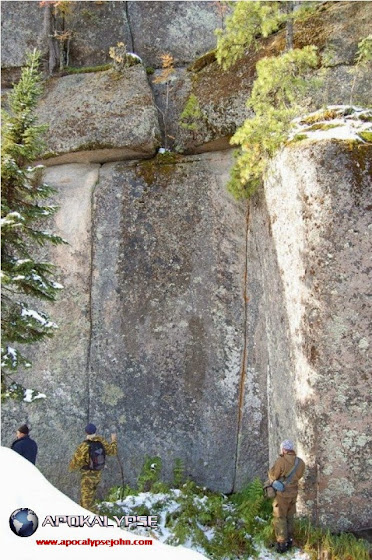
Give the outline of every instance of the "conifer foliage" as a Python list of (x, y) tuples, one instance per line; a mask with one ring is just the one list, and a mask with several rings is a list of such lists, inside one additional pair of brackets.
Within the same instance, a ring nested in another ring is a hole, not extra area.
[(270, 159), (286, 140), (291, 129), (291, 121), (305, 109), (311, 99), (311, 92), (320, 85), (320, 80), (310, 76), (319, 63), (316, 47), (309, 45), (301, 49), (293, 49), (293, 22), (310, 14), (313, 8), (308, 6), (309, 2), (304, 2), (302, 8), (293, 12), (293, 2), (258, 2), (236, 2), (232, 14), (226, 21), (226, 30), (217, 30), (217, 45), (216, 58), (223, 69), (229, 68), (247, 53), (258, 50), (260, 38), (267, 37), (286, 23), (287, 29), (285, 51), (276, 57), (264, 57), (255, 65), (257, 74), (247, 106), (253, 112), (253, 116), (247, 119), (231, 139), (231, 143), (238, 146), (235, 155), (235, 163), (231, 171), (231, 177), (228, 188), (237, 198), (247, 197), (254, 193), (261, 183)]
[(1, 199), (2, 249), (2, 316), (1, 320), (2, 332), (2, 394), (9, 393), (9, 383), (12, 375), (20, 366), (30, 367), (30, 363), (17, 346), (32, 343), (53, 335), (57, 326), (49, 318), (45, 312), (34, 308), (41, 300), (54, 301), (62, 286), (54, 280), (55, 268), (50, 262), (40, 259), (37, 255), (37, 246), (42, 247), (48, 244), (60, 244), (65, 242), (62, 238), (45, 230), (45, 223), (57, 210), (56, 206), (48, 205), (47, 200), (56, 191), (43, 182), (43, 166), (32, 164), (43, 150), (42, 137), (46, 126), (36, 124), (35, 106), (42, 90), (41, 77), (38, 70), (40, 54), (35, 51), (28, 55), (19, 83), (14, 87), (9, 99), (9, 112), (3, 111), (2, 142), (2, 195)]
[(238, 198), (253, 194), (260, 185), (269, 160), (286, 140), (291, 129), (291, 122), (307, 104), (306, 95), (317, 86), (317, 79), (309, 77), (309, 70), (317, 67), (318, 59), (316, 47), (308, 46), (301, 49), (293, 49), (278, 57), (264, 58), (257, 63), (257, 77), (253, 86), (251, 95), (246, 105), (254, 111), (254, 116), (246, 120), (231, 139), (232, 144), (239, 145), (239, 149), (236, 153), (236, 159), (228, 189)]
[(226, 19), (226, 29), (216, 29), (217, 41), (217, 46), (216, 57), (218, 62), (224, 70), (231, 66), (252, 48), (256, 50), (259, 44), (258, 39), (261, 37), (266, 37), (278, 29), (283, 20), (283, 16), (280, 9), (281, 2), (251, 2), (242, 1), (234, 3), (233, 13)]

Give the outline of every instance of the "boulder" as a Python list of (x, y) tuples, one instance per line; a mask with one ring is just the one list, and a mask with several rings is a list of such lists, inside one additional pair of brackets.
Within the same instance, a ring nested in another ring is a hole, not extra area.
[(42, 50), (43, 46), (43, 11), (38, 2), (14, 1), (9, 1), (1, 3), (1, 78), (3, 87), (10, 87), (13, 83), (19, 79), (21, 67), (25, 64), (25, 56), (27, 52), (31, 51), (35, 48)]
[[(109, 55), (109, 48), (121, 41), (127, 44), (130, 42), (130, 31), (128, 25), (125, 6), (120, 2), (77, 1), (69, 3), (65, 15), (57, 11), (57, 16), (55, 20), (55, 28), (60, 35), (69, 34), (71, 38), (69, 44), (65, 43), (65, 64), (72, 67), (91, 66), (98, 66), (112, 61)], [(2, 34), (1, 38), (2, 54), (2, 81), (3, 87), (9, 87), (13, 81), (19, 78), (21, 66), (25, 63), (25, 53), (36, 48), (42, 51), (44, 64), (48, 61), (47, 46), (47, 35), (51, 31), (46, 29), (46, 24), (44, 20), (46, 6), (41, 6), (39, 2), (21, 1), (4, 2), (1, 7), (2, 15)]]
[[(129, 51), (133, 51), (141, 57), (147, 66), (161, 67), (160, 54), (169, 53), (174, 57), (176, 65), (186, 64), (216, 45), (214, 30), (223, 24), (217, 8), (212, 2), (157, 2), (79, 1), (70, 3), (65, 13), (57, 12), (55, 27), (60, 35), (68, 33), (72, 36), (69, 45), (65, 44), (65, 56), (68, 52), (68, 65), (76, 67), (101, 65), (111, 61), (109, 54), (109, 48), (122, 41), (126, 44)], [(46, 55), (47, 41), (44, 23), (45, 6), (41, 6), (39, 2), (21, 1), (3, 2), (2, 7), (2, 61), (4, 86), (9, 86), (13, 78), (19, 77), (19, 69), (24, 64), (25, 52), (39, 47)]]
[(139, 64), (121, 72), (109, 71), (74, 74), (58, 78), (52, 78), (47, 83), (43, 97), (39, 101), (37, 112), (40, 122), (48, 125), (46, 136), (46, 151), (43, 157), (47, 164), (78, 162), (103, 162), (144, 157), (148, 157), (154, 154), (159, 144), (159, 131), (157, 113), (143, 67)]
[(71, 3), (70, 15), (67, 18), (66, 27), (71, 29), (73, 34), (70, 46), (70, 56), (69, 65), (74, 67), (95, 66), (110, 63), (113, 61), (109, 55), (110, 47), (114, 46), (119, 42), (123, 42), (129, 46), (130, 40), (130, 31), (127, 17), (126, 2), (110, 1), (78, 1)]
[(202, 1), (182, 1), (172, 2), (152, 1), (136, 2), (128, 2), (128, 14), (133, 40), (133, 50), (142, 57), (146, 65), (156, 68), (161, 67), (161, 60), (160, 56), (166, 53), (174, 56), (175, 66), (181, 66), (187, 64), (210, 49), (215, 47), (216, 41), (214, 30), (222, 25), (222, 21), (215, 3)]

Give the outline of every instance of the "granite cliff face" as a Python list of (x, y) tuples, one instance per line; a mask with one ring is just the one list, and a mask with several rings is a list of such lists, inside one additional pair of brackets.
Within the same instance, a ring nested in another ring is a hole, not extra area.
[[(287, 149), (274, 162), (265, 190), (265, 195), (278, 266), (278, 279), (282, 287), (282, 302), (287, 318), (286, 358), (281, 371), (276, 342), (269, 336), (268, 343), (270, 357), (269, 390), (270, 421), (269, 428), (271, 454), (275, 454), (276, 442), (283, 430), (290, 431), (294, 424), (300, 452), (308, 457), (309, 468), (305, 506), (317, 504), (319, 520), (323, 523), (348, 529), (358, 518), (357, 525), (368, 526), (368, 515), (362, 504), (367, 497), (369, 482), (364, 465), (368, 465), (372, 440), (369, 428), (368, 393), (370, 330), (369, 286), (370, 280), (371, 190), (371, 147), (334, 140), (325, 140), (314, 143), (310, 142)], [(271, 330), (279, 328), (278, 318), (274, 314), (268, 317)], [(292, 419), (285, 411), (291, 409)]]
[[(220, 72), (212, 55), (186, 68), (196, 56), (214, 46), (213, 29), (221, 24), (209, 2), (77, 2), (73, 21), (87, 20), (87, 34), (76, 32), (71, 44), (71, 65), (80, 66), (107, 62), (108, 47), (123, 39), (148, 65), (157, 66), (158, 56), (165, 51), (174, 53), (177, 66), (165, 113), (166, 86), (154, 83), (141, 64), (127, 69), (122, 75), (110, 70), (49, 78), (37, 111), (41, 122), (49, 123), (46, 180), (59, 189), (56, 201), (60, 207), (53, 227), (70, 245), (52, 249), (49, 258), (60, 267), (60, 281), (66, 287), (51, 313), (60, 327), (58, 336), (34, 349), (32, 373), (24, 377), (25, 383), (47, 394), (47, 399), (29, 404), (9, 402), (3, 406), (3, 444), (7, 446), (16, 425), (28, 420), (40, 447), (39, 467), (55, 485), (77, 499), (76, 477), (66, 472), (66, 460), (82, 437), (87, 420), (96, 422), (104, 436), (116, 427), (127, 481), (134, 484), (146, 454), (162, 456), (166, 477), (170, 478), (175, 457), (183, 458), (187, 473), (200, 483), (225, 493), (241, 487), (254, 476), (264, 477), (283, 437), (292, 437), (309, 467), (301, 493), (301, 508), (334, 529), (365, 528), (370, 500), (367, 477), (370, 437), (368, 426), (368, 373), (371, 369), (369, 308), (371, 211), (371, 145), (347, 140), (304, 141), (287, 147), (273, 162), (264, 190), (247, 202), (236, 203), (225, 190), (232, 158), (227, 140), (248, 114), (244, 103), (254, 78), (255, 59), (248, 56), (228, 72)], [(306, 28), (322, 53), (333, 47), (323, 102), (348, 103), (353, 80), (351, 69), (359, 39), (370, 33), (371, 3), (326, 3)], [(3, 2), (3, 58), (5, 85), (18, 73), (26, 48), (43, 44), (43, 17), (33, 2)], [(203, 116), (195, 133), (179, 126), (179, 116), (191, 91), (197, 96)], [(371, 86), (368, 70), (354, 83), (354, 103), (368, 104)], [(121, 482), (114, 463), (104, 473), (104, 489)], [(280, 33), (265, 42), (260, 56), (276, 50), (284, 36)], [(25, 30), (15, 47), (14, 23)], [(156, 153), (165, 143), (179, 152)], [(295, 37), (299, 47), (305, 32), (304, 28)], [(164, 112), (169, 136), (164, 139)]]

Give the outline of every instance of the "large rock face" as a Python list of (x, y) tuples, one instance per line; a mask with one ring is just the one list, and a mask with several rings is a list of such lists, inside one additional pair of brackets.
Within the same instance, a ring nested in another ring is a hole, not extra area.
[[(54, 201), (60, 206), (54, 228), (69, 244), (53, 248), (47, 258), (58, 266), (60, 282), (65, 286), (58, 303), (48, 310), (59, 327), (57, 336), (47, 342), (40, 344), (34, 352), (32, 374), (24, 373), (24, 384), (46, 394), (46, 399), (37, 400), (29, 404), (9, 402), (4, 406), (3, 429), (3, 444), (9, 444), (19, 424), (27, 421), (32, 427), (32, 435), (39, 444), (38, 465), (54, 484), (65, 491), (75, 487), (71, 495), (77, 499), (76, 477), (68, 472), (67, 466), (72, 444), (82, 439), (81, 426), (85, 423), (88, 412), (88, 387), (86, 374), (89, 355), (91, 324), (90, 317), (91, 245), (91, 229), (92, 219), (91, 200), (99, 172), (99, 165), (74, 164), (65, 166), (55, 166), (46, 173), (46, 180), (52, 185), (58, 187), (58, 200)], [(30, 356), (28, 347), (25, 351)]]
[[(320, 522), (341, 529), (367, 526), (370, 485), (367, 473), (371, 442), (368, 411), (371, 404), (368, 383), (370, 368), (370, 308), (368, 304), (371, 279), (369, 258), (371, 242), (371, 146), (350, 142), (324, 141), (300, 145), (286, 149), (273, 166), (265, 190), (265, 195), (277, 257), (278, 274), (277, 279), (282, 291), (281, 307), (287, 329), (286, 363), (279, 367), (277, 337), (268, 337), (268, 348), (270, 356), (270, 386), (269, 395), (271, 427), (270, 432), (270, 455), (274, 458), (280, 433), (285, 433), (297, 440), (299, 453), (303, 455), (309, 466), (306, 483), (304, 505), (311, 509)], [(273, 332), (283, 330), (278, 314), (267, 316)]]
[[(267, 462), (266, 404), (258, 369), (247, 356), (247, 338), (246, 209), (227, 194), (225, 188), (232, 155), (227, 152), (192, 157), (162, 156), (143, 162), (107, 164), (103, 166), (75, 164), (49, 167), (45, 180), (59, 188), (61, 208), (55, 228), (69, 243), (68, 248), (56, 248), (50, 258), (62, 268), (62, 276), (68, 278), (63, 301), (50, 312), (61, 327), (58, 336), (34, 352), (32, 385), (47, 392), (48, 399), (21, 408), (11, 405), (5, 406), (4, 433), (18, 423), (20, 416), (30, 422), (41, 450), (40, 463), (52, 482), (77, 499), (76, 479), (66, 472), (66, 461), (81, 438), (84, 425), (88, 420), (96, 422), (104, 436), (114, 429), (118, 430), (120, 454), (124, 461), (127, 481), (134, 484), (141, 468), (145, 454), (159, 455), (163, 458), (165, 476), (170, 479), (175, 458), (182, 458), (188, 475), (211, 488), (226, 492), (262, 472)], [(253, 436), (260, 442), (250, 456), (236, 457), (247, 424), (251, 449)], [(115, 462), (107, 471), (103, 489), (120, 482)], [(52, 438), (58, 439), (58, 446), (49, 444)], [(24, 383), (31, 385), (30, 377), (24, 376)]]
[[(336, 530), (365, 527), (370, 499), (368, 473), (370, 434), (367, 424), (368, 374), (371, 369), (368, 304), (370, 236), (371, 146), (360, 141), (308, 141), (288, 146), (274, 161), (263, 190), (244, 205), (231, 199), (225, 189), (232, 160), (228, 139), (249, 113), (244, 103), (253, 83), (257, 58), (277, 53), (284, 45), (284, 33), (278, 32), (228, 71), (222, 73), (211, 53), (188, 68), (178, 67), (169, 85), (151, 83), (141, 64), (121, 72), (107, 71), (50, 78), (37, 111), (41, 122), (49, 123), (46, 180), (58, 188), (59, 211), (51, 227), (70, 243), (50, 250), (49, 258), (59, 266), (64, 293), (49, 313), (60, 326), (57, 337), (33, 348), (33, 369), (20, 380), (48, 396), (30, 404), (9, 402), (3, 405), (3, 443), (9, 445), (16, 425), (28, 421), (39, 444), (39, 467), (56, 486), (78, 499), (77, 477), (67, 473), (67, 463), (88, 421), (95, 421), (106, 438), (116, 429), (127, 482), (134, 484), (146, 454), (162, 456), (165, 478), (170, 479), (174, 458), (182, 458), (187, 473), (200, 483), (223, 492), (239, 489), (256, 474), (264, 478), (268, 463), (275, 459), (281, 439), (292, 437), (308, 468), (301, 492), (301, 511)], [(75, 2), (69, 18), (76, 31), (70, 46), (71, 65), (97, 64), (107, 61), (108, 47), (122, 40), (154, 67), (163, 51), (173, 55), (179, 66), (214, 44), (212, 29), (221, 23), (212, 2)], [(350, 102), (368, 105), (371, 86), (368, 69), (355, 73), (354, 61), (358, 42), (370, 33), (371, 9), (370, 2), (334, 2), (322, 5), (319, 12), (297, 26), (295, 45), (315, 42), (328, 69), (324, 88), (314, 95), (314, 104)], [(36, 2), (3, 2), (3, 63), (11, 73), (20, 68), (26, 48), (44, 44), (41, 11)], [(180, 115), (191, 92), (198, 99), (200, 114), (196, 131), (180, 127)], [(121, 483), (115, 461), (110, 461), (101, 488)], [(162, 145), (190, 155), (157, 154), (162, 132)]]
[[(122, 451), (129, 479), (133, 481), (145, 454), (162, 456), (168, 477), (175, 457), (182, 457), (189, 475), (202, 483), (221, 491), (231, 491), (234, 486), (239, 387), (245, 330), (244, 318), (245, 214), (223, 190), (231, 157), (221, 153), (208, 156), (186, 158), (168, 162), (161, 159), (132, 165), (110, 164), (103, 167), (95, 199), (96, 216), (92, 315), (93, 319), (90, 385), (91, 398), (90, 413), (107, 430), (116, 423), (124, 439)], [(259, 424), (251, 418), (252, 425), (259, 431)]]

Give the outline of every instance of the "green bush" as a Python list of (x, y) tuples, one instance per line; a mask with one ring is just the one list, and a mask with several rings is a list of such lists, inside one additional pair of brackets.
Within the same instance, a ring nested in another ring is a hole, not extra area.
[(191, 94), (188, 99), (182, 112), (180, 118), (179, 123), (182, 128), (187, 129), (192, 131), (196, 131), (199, 127), (202, 121), (203, 117), (197, 97), (193, 94)]

